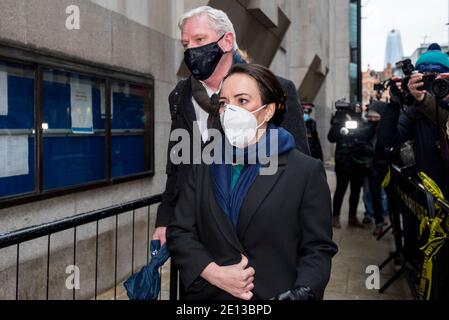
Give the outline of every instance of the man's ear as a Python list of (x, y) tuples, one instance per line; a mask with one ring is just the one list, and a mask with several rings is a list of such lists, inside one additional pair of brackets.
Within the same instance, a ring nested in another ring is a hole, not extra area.
[(221, 45), (222, 50), (226, 53), (233, 51), (235, 38), (233, 33), (231, 32), (227, 32), (222, 41), (222, 47)]

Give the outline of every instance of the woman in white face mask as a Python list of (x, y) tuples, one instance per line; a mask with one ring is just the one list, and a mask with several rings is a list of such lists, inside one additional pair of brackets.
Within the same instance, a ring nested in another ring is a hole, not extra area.
[(262, 100), (256, 80), (247, 75), (241, 74), (232, 74), (226, 82), (226, 86), (223, 86), (220, 96), (220, 120), (226, 137), (230, 144), (238, 148), (243, 148), (255, 143), (265, 132), (267, 128), (268, 122), (274, 115), (276, 106), (275, 102), (262, 105)]
[[(332, 219), (330, 194), (322, 162), (304, 155), (298, 151), (293, 137), (285, 130), (276, 126), (285, 116), (285, 95), (276, 77), (267, 68), (257, 65), (246, 64), (233, 66), (224, 81), (220, 93), (221, 113), (220, 118), (227, 143), (234, 154), (231, 162), (198, 165), (193, 168), (177, 203), (174, 219), (167, 229), (167, 243), (173, 260), (179, 268), (187, 299), (308, 299), (321, 299), (330, 275), (331, 259), (338, 249), (332, 239)], [(259, 152), (254, 163), (247, 161), (252, 150), (263, 149), (270, 160), (277, 159), (277, 171), (271, 175), (263, 175)]]

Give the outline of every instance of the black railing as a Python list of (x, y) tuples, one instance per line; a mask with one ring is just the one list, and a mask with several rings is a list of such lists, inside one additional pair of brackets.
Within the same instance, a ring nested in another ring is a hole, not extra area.
[[(98, 299), (99, 251), (99, 221), (109, 218), (115, 217), (114, 279), (114, 299), (117, 299), (118, 271), (118, 244), (119, 216), (126, 213), (128, 214), (132, 212), (132, 229), (131, 262), (132, 272), (135, 272), (135, 239), (136, 210), (147, 207), (146, 240), (146, 261), (149, 262), (150, 258), (149, 252), (150, 234), (150, 206), (157, 204), (161, 201), (161, 195), (157, 195), (146, 198), (107, 208), (77, 215), (52, 222), (39, 225), (0, 235), (0, 249), (10, 248), (16, 246), (15, 299), (19, 301), (20, 283), (20, 254), (21, 244), (47, 236), (46, 276), (46, 299), (49, 300), (49, 293), (51, 274), (50, 266), (51, 254), (51, 245), (52, 235), (62, 231), (73, 230), (73, 265), (76, 266), (77, 248), (77, 228), (92, 223), (96, 223), (95, 244), (95, 286), (94, 293), (92, 298)], [(170, 300), (177, 300), (177, 275), (176, 268), (172, 265), (170, 269)], [(76, 300), (76, 288), (73, 289), (72, 299)]]

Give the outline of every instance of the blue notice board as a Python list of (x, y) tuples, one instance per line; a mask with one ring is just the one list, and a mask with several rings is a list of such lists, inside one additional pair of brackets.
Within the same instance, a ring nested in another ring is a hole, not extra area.
[[(105, 139), (104, 135), (59, 135), (53, 136), (44, 132), (43, 143), (43, 190), (50, 190), (100, 181), (106, 179), (105, 164)], [(44, 81), (42, 100), (42, 122), (47, 123), (50, 130), (56, 129), (70, 132), (72, 127), (71, 120), (71, 91), (70, 84), (57, 82)], [(92, 104), (93, 122), (94, 130), (100, 130), (105, 128), (105, 119), (101, 118), (101, 92), (99, 88), (92, 86)]]
[[(33, 78), (29, 78), (21, 77), (9, 74), (7, 78), (8, 84), (8, 114), (5, 116), (0, 116), (0, 129), (5, 130), (23, 130), (28, 131), (34, 128), (35, 116), (34, 101), (35, 103), (35, 92), (34, 88), (35, 82)], [(34, 135), (29, 134), (28, 145), (28, 174), (8, 177), (0, 178), (0, 197), (4, 197), (28, 193), (35, 191), (35, 140)]]

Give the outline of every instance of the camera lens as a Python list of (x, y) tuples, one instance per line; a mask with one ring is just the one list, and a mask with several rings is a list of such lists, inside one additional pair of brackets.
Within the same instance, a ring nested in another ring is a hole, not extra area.
[(349, 133), (349, 129), (345, 127), (342, 127), (340, 130), (340, 134), (344, 136), (348, 135)]
[(430, 91), (433, 83), (436, 78), (436, 74), (432, 73), (430, 74), (425, 74), (422, 79), (423, 84), (424, 83), (422, 87), (417, 88), (417, 90), (424, 91)]
[(449, 80), (447, 79), (438, 79), (434, 81), (431, 87), (431, 91), (437, 99), (443, 99), (447, 96), (449, 95)]

